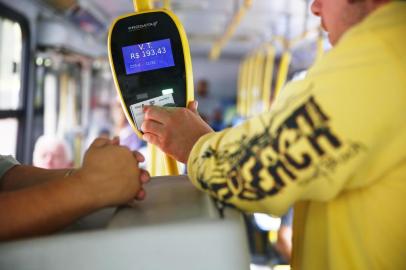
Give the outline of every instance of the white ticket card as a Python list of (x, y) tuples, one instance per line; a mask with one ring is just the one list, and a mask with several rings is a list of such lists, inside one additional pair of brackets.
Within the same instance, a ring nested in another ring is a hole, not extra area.
[(144, 114), (143, 110), (144, 106), (148, 105), (159, 106), (163, 107), (164, 106), (169, 106), (174, 107), (175, 105), (174, 99), (172, 94), (166, 94), (168, 95), (164, 95), (151, 99), (138, 103), (131, 105), (130, 108), (133, 119), (137, 126), (138, 130), (141, 130), (141, 126), (144, 120)]

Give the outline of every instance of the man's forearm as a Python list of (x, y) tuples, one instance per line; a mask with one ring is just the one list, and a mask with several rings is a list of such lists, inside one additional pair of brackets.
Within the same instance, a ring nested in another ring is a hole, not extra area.
[(77, 177), (72, 176), (59, 179), (60, 180), (50, 181), (30, 188), (7, 192), (0, 193), (0, 240), (5, 240), (50, 233), (63, 228), (77, 219), (100, 207), (96, 202), (92, 200), (93, 196), (89, 196), (88, 192)]
[(29, 187), (47, 182), (54, 179), (58, 179), (63, 177), (69, 170), (68, 169), (56, 170), (48, 170), (34, 167), (30, 166), (21, 165), (17, 165), (8, 171), (4, 176), (2, 180), (2, 184), (0, 188), (0, 191), (14, 191), (22, 188)]

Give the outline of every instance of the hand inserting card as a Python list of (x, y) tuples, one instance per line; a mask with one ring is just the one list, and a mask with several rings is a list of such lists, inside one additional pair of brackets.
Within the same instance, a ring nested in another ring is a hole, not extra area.
[(130, 110), (134, 121), (138, 130), (141, 132), (141, 126), (144, 121), (144, 113), (143, 109), (145, 105), (152, 106), (170, 107), (174, 107), (176, 106), (172, 94), (167, 94), (141, 102), (134, 104), (130, 106)]

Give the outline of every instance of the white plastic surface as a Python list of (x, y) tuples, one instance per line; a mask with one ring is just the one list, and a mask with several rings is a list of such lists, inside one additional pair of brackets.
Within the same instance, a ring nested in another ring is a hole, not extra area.
[[(59, 269), (64, 270), (79, 269), (95, 269), (102, 270), (106, 269), (161, 270), (207, 270), (211, 269), (226, 270), (249, 270), (249, 256), (244, 226), (239, 215), (233, 211), (226, 211), (226, 219), (220, 219), (216, 211), (207, 196), (195, 189), (185, 177), (160, 177), (152, 181), (151, 185), (147, 187), (148, 199), (142, 203), (137, 203), (135, 207), (120, 209), (114, 216), (107, 219), (109, 225), (102, 230), (92, 231), (87, 230), (76, 233), (62, 234), (41, 238), (0, 244), (0, 269), (29, 269), (36, 270)], [(107, 222), (102, 217), (101, 222)]]

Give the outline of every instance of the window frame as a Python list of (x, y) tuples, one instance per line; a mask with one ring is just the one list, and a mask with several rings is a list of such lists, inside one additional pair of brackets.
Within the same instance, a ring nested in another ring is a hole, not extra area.
[(26, 131), (27, 123), (27, 108), (29, 104), (33, 102), (32, 98), (28, 94), (29, 85), (30, 49), (30, 29), (28, 20), (24, 15), (0, 2), (0, 17), (10, 20), (19, 24), (21, 29), (22, 37), (21, 67), (20, 79), (21, 81), (20, 88), (21, 86), (19, 101), (20, 108), (16, 110), (0, 110), (0, 119), (12, 118), (17, 120), (18, 124), (16, 146), (16, 158), (21, 161), (24, 161), (24, 153), (26, 149), (24, 141), (24, 135)]

